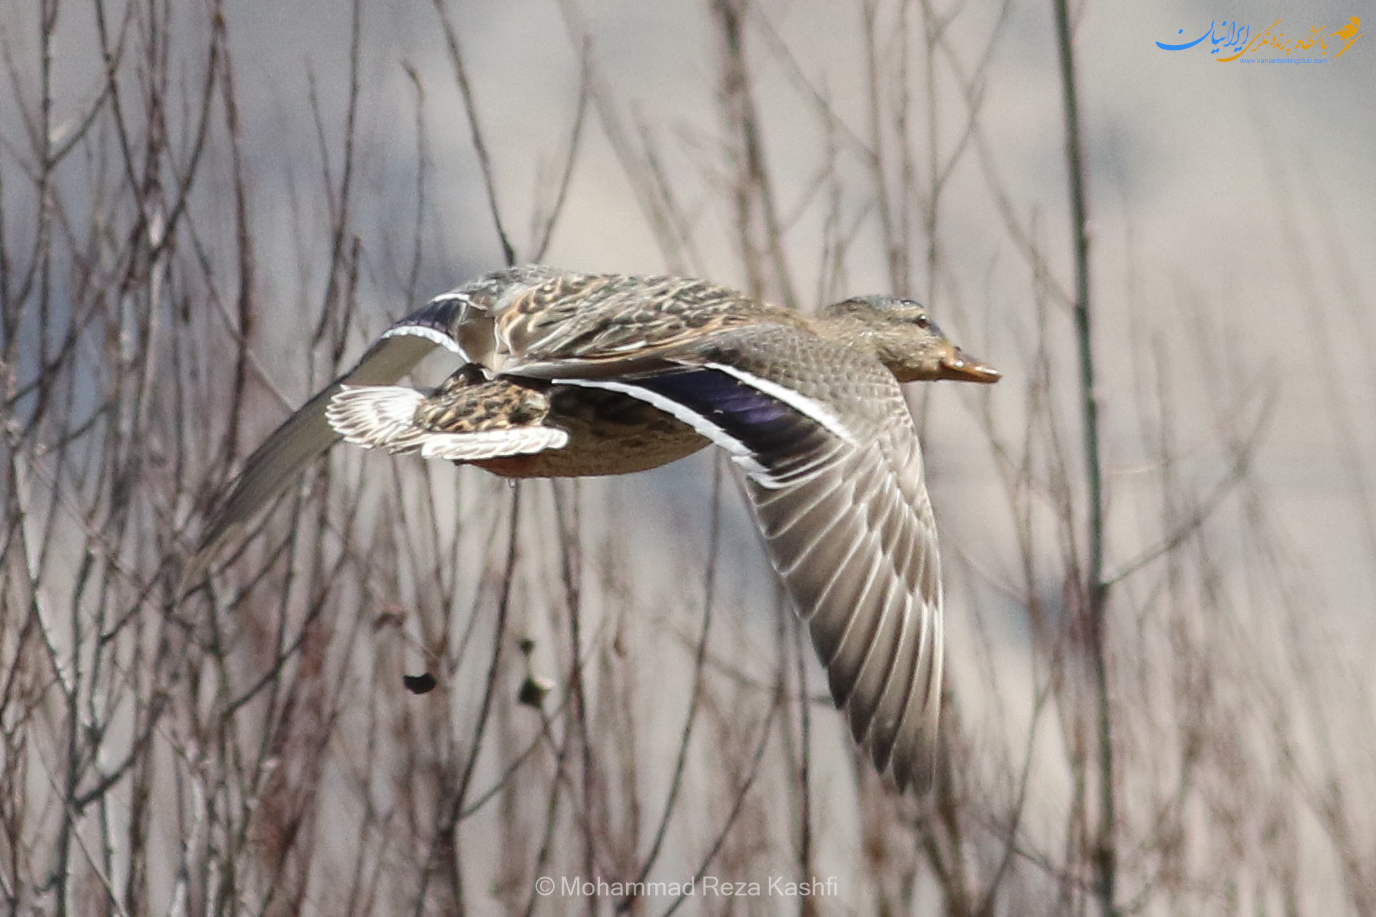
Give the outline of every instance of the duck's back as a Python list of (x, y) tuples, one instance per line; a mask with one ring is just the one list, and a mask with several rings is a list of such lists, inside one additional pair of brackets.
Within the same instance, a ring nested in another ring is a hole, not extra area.
[(623, 375), (635, 362), (680, 348), (729, 328), (768, 322), (806, 328), (805, 320), (786, 309), (756, 300), (735, 290), (698, 280), (661, 276), (646, 277), (560, 272), (521, 276), (491, 300), (483, 315), (470, 313), (469, 320), (490, 322), (494, 370), (547, 377), (550, 367), (568, 363), (607, 364), (608, 370)]

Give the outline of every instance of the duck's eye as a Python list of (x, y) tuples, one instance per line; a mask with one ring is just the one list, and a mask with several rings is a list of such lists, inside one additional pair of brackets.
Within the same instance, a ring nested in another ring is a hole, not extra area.
[(918, 327), (922, 329), (926, 329), (929, 327), (930, 323), (929, 319), (925, 313), (924, 314), (920, 314), (916, 317), (915, 322)]

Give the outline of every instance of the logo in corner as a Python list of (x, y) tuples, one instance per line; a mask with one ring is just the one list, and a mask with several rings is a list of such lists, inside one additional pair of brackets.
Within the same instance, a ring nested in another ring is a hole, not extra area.
[[(1342, 27), (1330, 32), (1326, 25), (1312, 26), (1304, 36), (1287, 39), (1278, 19), (1259, 34), (1254, 35), (1251, 26), (1235, 21), (1212, 21), (1207, 31), (1198, 38), (1177, 43), (1156, 41), (1157, 48), (1168, 51), (1183, 51), (1202, 45), (1214, 55), (1216, 61), (1320, 63), (1327, 61), (1329, 50), (1335, 50), (1334, 60), (1341, 57), (1362, 35), (1359, 16), (1352, 16)], [(1185, 35), (1182, 28), (1177, 35)]]

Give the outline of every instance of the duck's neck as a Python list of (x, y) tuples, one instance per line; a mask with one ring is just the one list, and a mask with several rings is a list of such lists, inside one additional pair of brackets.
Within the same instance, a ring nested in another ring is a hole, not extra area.
[(815, 318), (813, 328), (819, 336), (846, 346), (876, 359), (890, 370), (901, 383), (921, 378), (920, 368), (910, 364), (905, 336), (888, 325), (883, 325), (854, 314), (842, 314)]
[(873, 324), (851, 314), (817, 316), (811, 320), (812, 330), (820, 337), (872, 355), (879, 359), (879, 344)]
[(914, 347), (912, 327), (885, 322), (877, 322), (864, 314), (844, 313), (837, 315), (824, 315), (813, 319), (813, 331), (820, 336), (871, 356), (884, 365), (901, 383), (934, 378)]

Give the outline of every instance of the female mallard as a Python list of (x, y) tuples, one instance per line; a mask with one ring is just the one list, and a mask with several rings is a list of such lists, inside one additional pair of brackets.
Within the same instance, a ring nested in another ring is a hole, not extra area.
[[(746, 470), (747, 491), (773, 561), (811, 632), (837, 706), (847, 714), (854, 738), (901, 787), (926, 784), (931, 778), (940, 699), (942, 606), (936, 532), (923, 478), (919, 443), (899, 382), (944, 379), (995, 383), (1000, 373), (964, 356), (913, 301), (877, 296), (847, 299), (813, 319), (695, 279), (574, 274), (538, 265), (501, 270), (439, 297), (386, 331), (354, 368), (305, 404), (253, 454), (209, 526), (200, 557), (204, 564), (212, 551), (315, 457), (339, 440), (477, 465), (506, 476), (569, 476), (625, 473), (664, 464), (715, 442)], [(465, 365), (437, 389), (426, 393), (393, 385), (436, 345), (457, 353)]]

